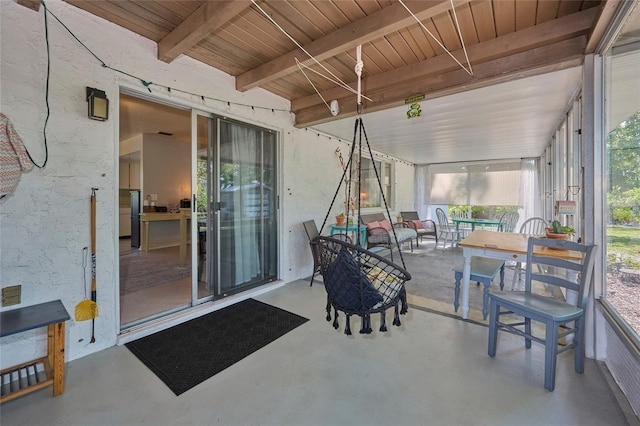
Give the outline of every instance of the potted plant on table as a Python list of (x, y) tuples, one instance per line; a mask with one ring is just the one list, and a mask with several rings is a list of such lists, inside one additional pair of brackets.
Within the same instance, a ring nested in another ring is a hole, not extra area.
[(546, 228), (546, 237), (553, 239), (567, 239), (569, 234), (575, 234), (574, 228), (567, 226), (563, 226), (558, 220), (554, 220), (551, 225), (551, 227)]
[(336, 216), (336, 225), (339, 226), (344, 226), (345, 222), (345, 216), (342, 212), (337, 215)]

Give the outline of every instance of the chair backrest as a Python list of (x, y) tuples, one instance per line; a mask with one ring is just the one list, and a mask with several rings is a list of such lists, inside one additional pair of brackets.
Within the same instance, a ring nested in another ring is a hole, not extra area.
[(303, 224), (304, 228), (307, 234), (309, 241), (310, 241), (314, 238), (319, 235), (319, 232), (317, 228), (316, 224), (314, 220), (304, 221)]
[(514, 211), (504, 213), (500, 219), (500, 223), (499, 228), (502, 232), (514, 232), (517, 223), (519, 219), (519, 212)]
[[(331, 235), (331, 238), (338, 241), (346, 242), (350, 244), (354, 244), (351, 238), (348, 234), (344, 233), (339, 233)], [(331, 242), (327, 242), (330, 246), (330, 247), (336, 251), (340, 250), (341, 246), (340, 244)]]
[(420, 220), (417, 212), (415, 211), (402, 211), (404, 212), (400, 212), (400, 216), (402, 217), (403, 221), (412, 220)]
[(441, 208), (437, 208), (436, 210), (436, 214), (438, 221), (438, 223), (442, 229), (449, 230), (449, 223), (447, 215)]
[(521, 226), (519, 231), (521, 234), (532, 235), (545, 235), (545, 228), (549, 226), (545, 219), (538, 217), (533, 217), (526, 220)]
[[(530, 293), (533, 281), (562, 287), (577, 292), (577, 297), (574, 305), (585, 309), (592, 279), (595, 256), (598, 247), (594, 245), (585, 245), (570, 241), (558, 239), (535, 238), (531, 237), (528, 241), (528, 245), (526, 265), (525, 292)], [(583, 255), (581, 260), (564, 259), (554, 254), (568, 254), (567, 250)]]
[(458, 208), (454, 208), (451, 213), (453, 219), (468, 219), (469, 217), (468, 212), (466, 209)]

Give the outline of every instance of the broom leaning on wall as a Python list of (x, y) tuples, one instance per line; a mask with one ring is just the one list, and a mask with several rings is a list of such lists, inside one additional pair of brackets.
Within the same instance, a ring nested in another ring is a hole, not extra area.
[[(91, 231), (91, 274), (92, 278), (91, 287), (91, 300), (86, 299), (77, 304), (75, 311), (75, 317), (76, 321), (92, 320), (92, 333), (90, 343), (95, 343), (95, 336), (94, 332), (95, 328), (95, 319), (98, 315), (98, 306), (96, 302), (97, 298), (96, 273), (96, 192), (97, 188), (92, 188), (91, 199), (91, 221), (90, 225)], [(86, 267), (86, 254), (83, 258), (83, 267)], [(85, 285), (85, 292), (86, 290), (86, 283)]]

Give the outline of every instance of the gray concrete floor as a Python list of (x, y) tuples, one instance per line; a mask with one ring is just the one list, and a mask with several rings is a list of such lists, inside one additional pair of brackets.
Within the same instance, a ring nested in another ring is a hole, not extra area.
[[(587, 360), (584, 375), (574, 373), (571, 350), (559, 355), (555, 392), (547, 392), (543, 386), (544, 360), (543, 347), (534, 343), (532, 350), (525, 350), (522, 339), (501, 332), (495, 359), (487, 356), (487, 327), (413, 309), (403, 318), (401, 328), (391, 326), (388, 333), (346, 336), (342, 332), (344, 317), (337, 332), (325, 319), (325, 291), (320, 283), (309, 288), (308, 281), (297, 281), (256, 298), (308, 318), (308, 322), (208, 380), (177, 397), (124, 346), (114, 347), (68, 363), (65, 394), (53, 398), (49, 387), (4, 404), (0, 407), (0, 421), (4, 425), (268, 425), (623, 425), (628, 423), (604, 374), (593, 360)], [(357, 318), (352, 326), (357, 332), (360, 323)], [(377, 315), (373, 325), (377, 330)]]

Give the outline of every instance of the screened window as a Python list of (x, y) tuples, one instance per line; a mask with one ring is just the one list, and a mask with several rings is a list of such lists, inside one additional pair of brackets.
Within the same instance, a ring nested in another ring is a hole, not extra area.
[(628, 325), (637, 340), (640, 329), (640, 175), (640, 83), (640, 48), (632, 36), (640, 30), (640, 8), (636, 7), (634, 20), (629, 18), (616, 42), (605, 57), (605, 100), (606, 164), (607, 189), (606, 194), (606, 258), (607, 264), (605, 288), (603, 294), (606, 303), (615, 310), (624, 323)]
[(510, 161), (508, 162), (487, 162), (466, 164), (462, 163), (443, 164), (431, 165), (429, 169), (431, 186), (430, 191), (430, 205), (486, 205), (517, 206), (522, 205), (521, 188), (521, 161)]
[[(361, 160), (361, 208), (368, 208), (385, 207), (381, 194), (383, 193), (389, 207), (393, 206), (394, 201), (393, 198), (393, 163), (376, 159), (374, 160), (363, 157)], [(380, 178), (380, 184), (379, 186), (374, 167), (374, 163)], [(380, 189), (381, 185), (382, 191)]]

